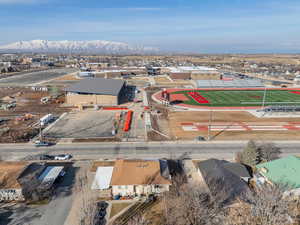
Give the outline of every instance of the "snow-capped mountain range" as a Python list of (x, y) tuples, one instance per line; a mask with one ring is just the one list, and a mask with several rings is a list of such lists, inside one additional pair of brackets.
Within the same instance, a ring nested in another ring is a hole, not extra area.
[(126, 43), (99, 40), (89, 41), (67, 41), (69, 40), (60, 41), (36, 40), (30, 41), (21, 41), (1, 46), (0, 47), (0, 52), (22, 52), (45, 53), (83, 53), (114, 54), (151, 54), (156, 53), (160, 50), (152, 47), (136, 46), (132, 46)]

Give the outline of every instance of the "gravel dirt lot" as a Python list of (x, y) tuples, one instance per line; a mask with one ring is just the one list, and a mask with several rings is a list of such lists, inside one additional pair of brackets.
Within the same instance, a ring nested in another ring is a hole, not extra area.
[[(203, 123), (207, 124), (209, 120), (210, 112), (170, 112), (168, 117), (169, 121), (169, 125), (171, 133), (173, 139), (184, 140), (194, 140), (198, 136), (202, 136), (207, 137), (207, 131), (184, 131), (182, 128), (181, 123)], [(291, 130), (287, 131), (237, 131), (211, 132), (211, 136), (213, 136), (215, 140), (247, 140), (251, 139), (258, 140), (300, 140), (299, 131), (294, 131)], [(254, 116), (247, 112), (230, 111), (218, 112), (212, 112), (212, 122), (215, 123), (246, 122), (255, 122), (263, 124), (271, 124), (283, 122), (300, 122), (300, 118), (258, 118)]]
[[(8, 128), (10, 130), (0, 135), (0, 143), (23, 142), (27, 142), (31, 138), (36, 135), (38, 131), (38, 127), (32, 126), (38, 122), (39, 118), (47, 114), (51, 113), (56, 116), (60, 115), (64, 112), (71, 110), (68, 108), (64, 108), (60, 107), (60, 102), (64, 102), (64, 95), (46, 104), (42, 104), (40, 100), (43, 97), (49, 96), (51, 94), (47, 92), (37, 91), (33, 91), (28, 88), (0, 88), (0, 100), (2, 99), (3, 103), (7, 103), (11, 101), (16, 101), (16, 107), (9, 110), (0, 110), (0, 118), (4, 118), (8, 120), (0, 124), (0, 130)], [(25, 119), (24, 118), (25, 115), (30, 115), (30, 117)]]
[(68, 114), (56, 123), (45, 135), (52, 138), (87, 138), (108, 137), (113, 137), (112, 132), (113, 127), (113, 123), (115, 116), (115, 112), (105, 111), (82, 111), (80, 112), (73, 112)]

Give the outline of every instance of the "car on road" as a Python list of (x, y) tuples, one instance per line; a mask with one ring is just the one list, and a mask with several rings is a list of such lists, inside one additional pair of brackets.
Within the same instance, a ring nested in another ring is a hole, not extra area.
[(34, 142), (35, 147), (48, 147), (54, 145), (54, 143), (47, 142), (45, 141), (41, 141), (39, 140)]
[(54, 156), (50, 155), (41, 155), (40, 158), (40, 160), (54, 160)]
[(72, 155), (68, 154), (62, 154), (54, 156), (54, 160), (68, 160), (72, 158)]

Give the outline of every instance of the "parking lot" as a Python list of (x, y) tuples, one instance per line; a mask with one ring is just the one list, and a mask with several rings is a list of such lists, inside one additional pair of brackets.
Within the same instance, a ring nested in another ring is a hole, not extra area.
[(53, 127), (48, 130), (45, 135), (51, 138), (75, 138), (79, 139), (84, 138), (90, 138), (113, 137), (112, 132), (113, 128), (113, 124), (115, 116), (115, 112), (107, 111), (95, 111), (89, 110), (87, 111), (75, 112), (69, 113), (65, 116), (56, 122)]
[(76, 70), (74, 69), (70, 69), (65, 68), (61, 69), (54, 69), (42, 71), (34, 72), (29, 72), (21, 74), (20, 74), (6, 78), (1, 79), (0, 82), (0, 86), (5, 86), (3, 87), (10, 86), (28, 86), (42, 83), (52, 79), (60, 77), (66, 75), (66, 74), (76, 72)]

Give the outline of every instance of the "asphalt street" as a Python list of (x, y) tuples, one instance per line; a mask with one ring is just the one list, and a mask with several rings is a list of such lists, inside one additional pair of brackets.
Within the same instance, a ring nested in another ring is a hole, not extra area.
[(0, 79), (0, 86), (6, 87), (9, 86), (22, 86), (37, 85), (59, 77), (65, 75), (69, 73), (76, 72), (76, 69), (72, 69), (64, 68), (62, 69), (54, 69), (36, 72), (32, 72), (21, 74), (20, 74), (6, 78)]
[[(85, 159), (90, 160), (101, 159), (132, 158), (150, 158), (154, 159), (161, 158), (176, 158), (180, 157), (187, 158), (199, 159), (215, 157), (221, 159), (234, 159), (235, 153), (241, 151), (245, 146), (247, 142), (204, 142), (196, 143), (188, 142), (184, 143), (180, 142), (163, 142), (165, 143), (153, 142), (125, 143), (86, 143), (58, 144), (54, 146), (37, 148), (30, 144), (4, 144), (0, 145), (0, 155), (3, 160), (19, 160), (31, 156), (42, 154), (61, 154), (65, 153), (72, 154), (75, 159)], [(296, 141), (291, 142), (275, 142), (277, 146), (281, 148), (282, 156), (300, 154), (300, 142)]]

